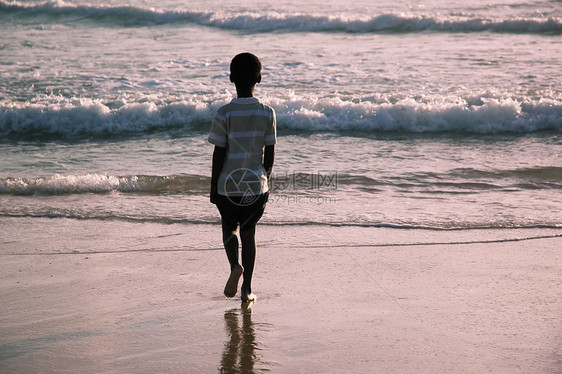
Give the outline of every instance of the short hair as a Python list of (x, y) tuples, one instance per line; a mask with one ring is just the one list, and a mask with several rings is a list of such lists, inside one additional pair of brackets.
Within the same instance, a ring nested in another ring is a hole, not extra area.
[(230, 66), (230, 80), (236, 84), (239, 84), (245, 86), (252, 86), (255, 84), (260, 82), (261, 78), (261, 70), (262, 66), (258, 57), (250, 53), (246, 52), (236, 55), (232, 60)]

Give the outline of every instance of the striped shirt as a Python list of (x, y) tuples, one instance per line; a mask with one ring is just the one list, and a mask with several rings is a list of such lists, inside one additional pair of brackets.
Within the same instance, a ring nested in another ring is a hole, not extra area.
[(273, 108), (263, 104), (255, 97), (233, 99), (230, 103), (218, 109), (213, 121), (208, 139), (210, 143), (223, 148), (227, 148), (226, 160), (218, 180), (218, 193), (227, 196), (238, 196), (259, 195), (268, 191), (267, 175), (263, 165), (263, 154), (264, 146), (276, 144), (276, 117)]

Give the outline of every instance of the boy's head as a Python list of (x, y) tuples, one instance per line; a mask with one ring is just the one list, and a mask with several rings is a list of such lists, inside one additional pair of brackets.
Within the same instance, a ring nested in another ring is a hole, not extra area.
[(261, 80), (261, 63), (258, 57), (250, 53), (240, 53), (233, 58), (230, 65), (230, 81), (241, 87), (251, 87), (260, 82)]

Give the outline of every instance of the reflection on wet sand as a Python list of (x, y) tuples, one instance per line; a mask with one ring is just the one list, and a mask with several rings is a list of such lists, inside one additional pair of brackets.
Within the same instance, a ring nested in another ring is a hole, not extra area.
[[(257, 347), (256, 336), (252, 320), (252, 302), (248, 303), (243, 303), (241, 309), (235, 309), (227, 310), (224, 315), (226, 331), (229, 338), (225, 345), (222, 357), (220, 369), (220, 373), (256, 373), (255, 366), (259, 359), (256, 353)], [(242, 322), (241, 328), (239, 323), (240, 316), (241, 314)]]

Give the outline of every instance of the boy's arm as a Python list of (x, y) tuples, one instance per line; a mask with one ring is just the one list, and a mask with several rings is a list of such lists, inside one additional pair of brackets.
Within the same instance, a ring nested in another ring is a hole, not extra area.
[(264, 151), (264, 160), (263, 165), (266, 171), (268, 179), (270, 178), (274, 162), (275, 152), (275, 146), (273, 145), (266, 145)]
[(226, 158), (227, 149), (219, 146), (215, 146), (213, 154), (212, 165), (211, 187), (210, 196), (210, 202), (217, 205), (218, 199), (218, 179), (221, 171), (224, 165)]

